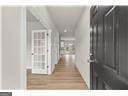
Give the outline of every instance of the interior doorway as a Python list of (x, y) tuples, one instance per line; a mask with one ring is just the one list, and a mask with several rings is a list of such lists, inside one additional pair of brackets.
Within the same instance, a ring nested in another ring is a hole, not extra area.
[[(46, 11), (50, 12), (50, 13), (54, 12), (54, 15), (57, 11), (55, 7), (56, 11), (50, 9), (54, 9), (55, 8), (49, 7), (47, 9), (44, 7), (38, 7), (36, 8), (32, 7), (28, 7), (27, 10), (27, 53), (28, 51), (27, 58), (28, 62), (27, 63), (27, 69), (26, 67), (27, 73), (27, 89), (33, 90), (38, 89), (42, 90), (43, 89), (88, 89), (88, 88), (78, 69), (77, 68), (75, 61), (75, 39), (74, 32), (69, 30), (70, 26), (66, 25), (68, 27), (66, 28), (65, 29), (63, 24), (59, 22), (62, 25), (58, 27), (59, 28), (64, 29), (64, 33), (60, 31), (55, 30), (55, 28), (51, 22), (53, 20), (49, 19), (50, 17)], [(76, 16), (80, 11), (81, 13), (81, 8), (78, 7), (79, 10), (77, 10), (76, 9), (77, 7), (72, 9), (72, 7), (62, 7), (62, 10), (64, 10), (68, 8), (72, 10), (76, 10), (75, 14)], [(69, 22), (70, 23), (74, 26), (75, 26), (77, 20), (80, 15), (78, 15), (75, 20)], [(67, 18), (62, 16), (58, 16), (62, 18), (69, 19)], [(64, 13), (65, 15), (70, 13), (68, 12), (69, 13)], [(47, 18), (42, 18), (42, 17), (46, 17)], [(73, 24), (72, 22), (76, 21)], [(61, 22), (65, 23), (64, 21)], [(70, 27), (73, 28), (75, 28), (74, 27)], [(51, 10), (52, 12), (49, 11)]]
[(60, 50), (60, 54), (63, 55), (70, 54), (71, 55), (75, 55), (75, 38), (70, 38), (72, 39), (63, 40), (62, 38), (61, 43), (61, 45), (60, 48), (61, 46)]

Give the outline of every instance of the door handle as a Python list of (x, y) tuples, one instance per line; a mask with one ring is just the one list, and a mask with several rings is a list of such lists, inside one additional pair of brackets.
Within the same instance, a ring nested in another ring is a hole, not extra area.
[(97, 59), (91, 59), (93, 60), (88, 59), (87, 61), (88, 63), (95, 62), (93, 63), (98, 63)]
[(93, 62), (98, 63), (98, 60), (96, 59), (93, 60), (95, 61)]
[(90, 63), (95, 61), (93, 60), (88, 59), (87, 62)]

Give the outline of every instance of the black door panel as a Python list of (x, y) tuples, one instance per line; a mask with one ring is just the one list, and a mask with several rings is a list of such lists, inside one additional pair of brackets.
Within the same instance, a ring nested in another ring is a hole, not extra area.
[(90, 70), (91, 75), (90, 77), (91, 79), (91, 89), (102, 89), (106, 90), (117, 89), (128, 89), (128, 7), (126, 6), (92, 6), (90, 12), (90, 16), (91, 16), (90, 20), (91, 24), (90, 41), (90, 50), (91, 54), (90, 58), (93, 62), (90, 63), (91, 67), (90, 65), (91, 71)]

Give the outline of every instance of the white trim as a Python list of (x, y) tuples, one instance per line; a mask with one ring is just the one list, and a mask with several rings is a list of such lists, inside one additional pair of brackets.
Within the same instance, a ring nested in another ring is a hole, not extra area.
[(20, 84), (22, 90), (23, 88), (25, 91), (26, 87), (26, 72), (27, 58), (26, 60), (27, 56), (27, 53), (26, 55), (27, 51), (27, 49), (26, 42), (27, 44), (26, 36), (27, 32), (26, 34), (26, 24), (27, 26), (26, 21), (26, 9), (27, 8), (23, 7), (21, 9), (21, 30), (20, 34), (21, 34), (20, 42), (21, 46), (20, 44), (21, 48), (20, 50), (21, 58), (21, 62), (20, 60), (21, 64), (20, 63), (21, 68), (20, 66), (21, 70), (20, 69), (21, 73), (21, 86)]
[(0, 89), (2, 89), (2, 8), (0, 6)]
[(52, 60), (51, 56), (52, 52), (51, 54), (51, 34), (52, 30), (49, 29), (48, 31), (48, 35), (47, 42), (48, 40), (47, 44), (48, 52), (47, 54), (48, 58), (48, 62), (47, 62), (49, 67), (48, 70), (48, 75), (52, 74), (52, 67), (51, 58)]

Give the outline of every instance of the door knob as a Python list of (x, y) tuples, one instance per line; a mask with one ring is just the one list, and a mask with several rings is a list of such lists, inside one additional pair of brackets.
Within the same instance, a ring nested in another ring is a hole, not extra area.
[(95, 61), (93, 62), (98, 63), (98, 60), (96, 59), (93, 60)]
[(88, 59), (87, 62), (90, 63), (95, 61), (93, 60)]
[(93, 60), (89, 59), (86, 61), (89, 63), (93, 62), (98, 63), (97, 59), (91, 59)]

